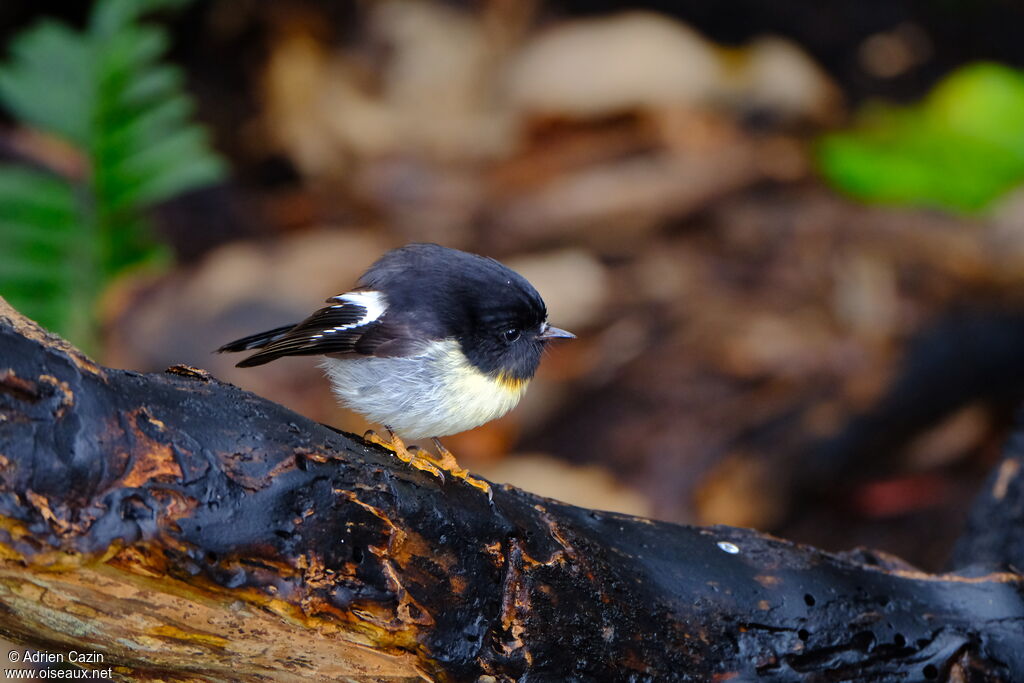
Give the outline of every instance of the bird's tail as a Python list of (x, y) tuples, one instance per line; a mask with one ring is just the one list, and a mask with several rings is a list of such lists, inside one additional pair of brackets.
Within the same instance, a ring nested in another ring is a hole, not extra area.
[(244, 337), (226, 344), (217, 349), (217, 353), (230, 352), (237, 352), (255, 349), (262, 348), (279, 338), (296, 326), (294, 325), (286, 325), (281, 327)]

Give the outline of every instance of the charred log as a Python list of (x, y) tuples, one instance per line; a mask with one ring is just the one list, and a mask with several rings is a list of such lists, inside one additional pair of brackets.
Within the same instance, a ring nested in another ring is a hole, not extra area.
[(931, 575), (869, 551), (837, 556), (743, 529), (687, 527), (572, 507), (508, 487), (495, 487), (493, 500), (453, 477), (443, 482), (350, 435), (339, 433), (189, 367), (154, 376), (100, 367), (60, 340), (46, 334), (0, 303), (0, 634), (51, 651), (88, 647), (103, 653), (120, 676), (134, 680), (321, 680), (348, 676), (369, 680), (424, 677), (445, 680), (741, 680), (794, 681), (1023, 680), (1024, 577), (1013, 571)]

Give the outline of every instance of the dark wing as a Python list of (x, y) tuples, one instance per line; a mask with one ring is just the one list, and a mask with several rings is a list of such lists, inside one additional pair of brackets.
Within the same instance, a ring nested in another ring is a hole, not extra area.
[(249, 336), (232, 342), (221, 347), (218, 352), (242, 351), (257, 348), (262, 350), (237, 363), (237, 367), (249, 367), (263, 364), (284, 356), (293, 355), (313, 355), (352, 352), (359, 338), (373, 322), (362, 324), (367, 316), (367, 307), (353, 302), (344, 302), (320, 309), (300, 323)]
[(237, 363), (237, 367), (249, 367), (264, 364), (284, 356), (357, 353), (363, 355), (405, 355), (412, 352), (416, 345), (408, 334), (406, 326), (390, 324), (381, 307), (375, 309), (362, 294), (350, 294), (328, 299), (337, 304), (320, 309), (303, 321), (293, 326), (286, 326), (240, 339), (220, 347), (219, 352), (241, 351), (258, 348), (258, 352)]
[(227, 352), (238, 352), (257, 348), (261, 348), (265, 346), (275, 339), (284, 336), (284, 334), (293, 329), (296, 325), (286, 325), (275, 329), (248, 336), (234, 341), (224, 345), (216, 350), (220, 353)]

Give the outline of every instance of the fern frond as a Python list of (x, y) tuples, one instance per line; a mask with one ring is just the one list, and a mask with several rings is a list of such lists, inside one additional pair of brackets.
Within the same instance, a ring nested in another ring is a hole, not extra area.
[[(0, 291), (19, 304), (23, 312), (46, 326), (65, 330), (76, 319), (75, 306), (89, 307), (92, 302), (87, 292), (89, 285), (80, 280), (82, 272), (75, 263), (75, 258), (84, 257), (88, 262), (88, 255), (80, 252), (91, 247), (78, 243), (83, 234), (80, 228), (79, 202), (71, 185), (57, 177), (38, 171), (18, 167), (0, 166), (0, 286)], [(82, 336), (83, 330), (72, 330)], [(58, 263), (66, 267), (55, 268)]]
[(160, 62), (170, 45), (166, 32), (160, 27), (138, 23), (144, 13), (183, 5), (189, 0), (97, 0), (86, 31), (80, 32), (47, 20), (21, 34), (11, 44), (11, 62), (0, 67), (0, 103), (23, 123), (62, 138), (77, 148), (89, 164), (88, 177), (79, 184), (27, 169), (0, 168), (0, 292), (28, 314), (87, 347), (96, 325), (85, 326), (104, 283), (126, 268), (166, 260), (166, 251), (151, 238), (144, 209), (181, 193), (218, 181), (225, 173), (224, 163), (211, 152), (205, 130), (191, 121), (195, 107), (183, 88), (184, 78), (180, 69)]
[(30, 125), (53, 133), (80, 147), (87, 147), (90, 140), (90, 121), (88, 115), (93, 107), (92, 45), (87, 36), (76, 33), (66, 26), (48, 21), (47, 20), (17, 36), (11, 43), (12, 62), (0, 71), (0, 101), (14, 116)]

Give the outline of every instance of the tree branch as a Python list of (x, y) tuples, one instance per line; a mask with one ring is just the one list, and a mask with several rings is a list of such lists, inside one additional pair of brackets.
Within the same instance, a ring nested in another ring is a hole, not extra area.
[(687, 527), (571, 507), (508, 487), (495, 487), (494, 500), (453, 477), (444, 482), (404, 464), (389, 453), (186, 367), (153, 375), (103, 368), (18, 315), (0, 300), (0, 611), (0, 633), (51, 651), (87, 647), (103, 653), (121, 677), (224, 681), (431, 678), (468, 682), (486, 674), (500, 680), (749, 680), (790, 681), (1023, 680), (1024, 580), (1018, 573), (928, 575), (877, 553), (830, 554), (744, 529)]

